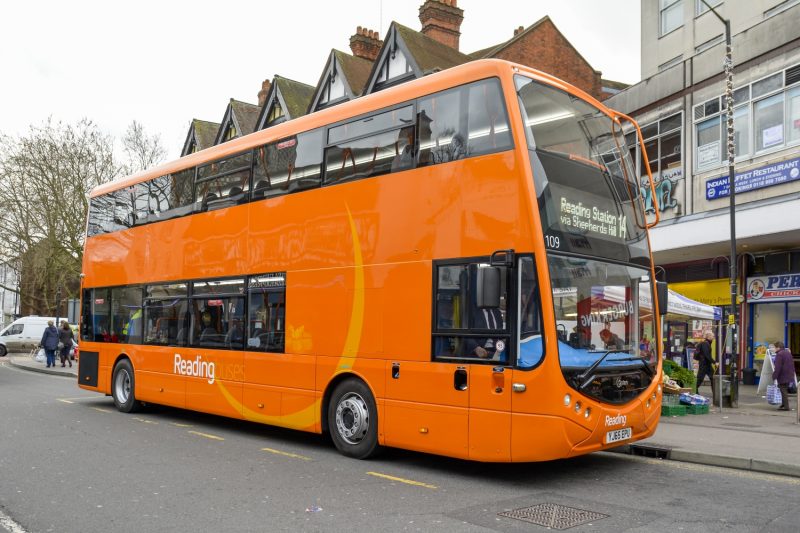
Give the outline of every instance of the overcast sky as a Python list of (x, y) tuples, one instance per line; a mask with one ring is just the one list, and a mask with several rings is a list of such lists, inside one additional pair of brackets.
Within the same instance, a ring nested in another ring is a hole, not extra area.
[[(259, 1), (231, 0), (215, 1), (141, 0), (130, 2), (74, 0), (40, 1), (0, 1), (0, 73), (0, 132), (17, 136), (52, 115), (54, 119), (73, 122), (86, 116), (115, 137), (120, 137), (133, 119), (141, 122), (149, 133), (159, 133), (171, 159), (179, 156), (192, 117), (220, 123), (230, 97), (256, 104), (262, 81), (277, 74), (316, 86), (331, 47), (350, 52), (349, 39), (358, 25), (385, 33), (393, 20), (419, 31), (418, 8), (424, 0), (321, 0)], [(458, 0), (465, 17), (461, 29), (460, 51), (468, 53), (511, 39), (514, 27), (530, 25), (548, 14), (563, 34), (604, 78), (630, 83), (640, 81), (640, 0)]]

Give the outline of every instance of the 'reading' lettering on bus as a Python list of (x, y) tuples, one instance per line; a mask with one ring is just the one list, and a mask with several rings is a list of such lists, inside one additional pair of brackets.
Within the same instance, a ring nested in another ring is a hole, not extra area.
[(186, 376), (191, 376), (196, 377), (207, 378), (209, 384), (213, 384), (215, 377), (215, 362), (202, 361), (202, 356), (197, 355), (195, 360), (183, 359), (180, 354), (175, 354), (174, 365), (174, 373)]

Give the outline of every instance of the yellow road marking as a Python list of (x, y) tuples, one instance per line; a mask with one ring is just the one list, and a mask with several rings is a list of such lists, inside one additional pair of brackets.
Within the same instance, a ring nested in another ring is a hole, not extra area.
[(282, 451), (269, 448), (262, 448), (262, 451), (264, 451), (275, 454), (288, 457), (309, 461), (312, 458), (301, 455)]
[(135, 420), (145, 423), (158, 425), (158, 422), (145, 419), (138, 417), (134, 417), (134, 421)]
[(107, 413), (111, 413), (114, 411), (107, 409), (95, 407), (92, 407), (92, 409), (102, 412)]
[(438, 487), (434, 485), (416, 481), (410, 480), (388, 475), (375, 472), (367, 472), (367, 474), (373, 476), (378, 477), (411, 485), (418, 486), (431, 489), (437, 489)]
[(73, 404), (74, 402), (67, 399), (56, 399), (59, 401), (64, 403)]
[(190, 424), (176, 423), (174, 422), (171, 424), (178, 427), (194, 427)]
[(215, 440), (224, 441), (225, 439), (221, 437), (209, 434), (199, 432), (195, 431), (189, 431), (188, 433), (196, 435)]

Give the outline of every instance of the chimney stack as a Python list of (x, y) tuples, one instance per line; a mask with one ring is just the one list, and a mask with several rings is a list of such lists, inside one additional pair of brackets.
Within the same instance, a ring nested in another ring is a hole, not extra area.
[(372, 61), (376, 60), (383, 43), (379, 38), (379, 33), (360, 26), (358, 26), (355, 34), (350, 37), (350, 47), (354, 56)]
[(271, 86), (271, 82), (268, 78), (262, 82), (262, 89), (258, 93), (258, 103), (259, 107), (263, 107), (264, 105)]
[(457, 7), (457, 0), (426, 0), (424, 4), (419, 8), (419, 18), (422, 25), (422, 33), (440, 43), (459, 50), (460, 26), (463, 20), (463, 10)]
[(514, 35), (516, 38), (516, 36), (524, 31), (524, 27), (522, 26), (520, 26), (514, 30)]

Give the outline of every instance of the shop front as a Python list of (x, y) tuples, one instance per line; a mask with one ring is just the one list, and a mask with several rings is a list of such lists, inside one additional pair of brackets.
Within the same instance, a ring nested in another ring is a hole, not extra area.
[(747, 357), (748, 367), (756, 370), (756, 375), (759, 375), (768, 346), (778, 340), (784, 342), (794, 356), (796, 372), (800, 372), (800, 273), (753, 277), (747, 279), (747, 298), (749, 318)]
[(692, 357), (694, 350), (694, 345), (701, 340), (705, 331), (712, 331), (717, 335), (717, 327), (723, 313), (720, 308), (694, 300), (673, 290), (673, 285), (686, 285), (684, 284), (670, 284), (668, 311), (664, 318), (663, 324), (664, 356), (681, 366), (692, 369), (695, 363)]

